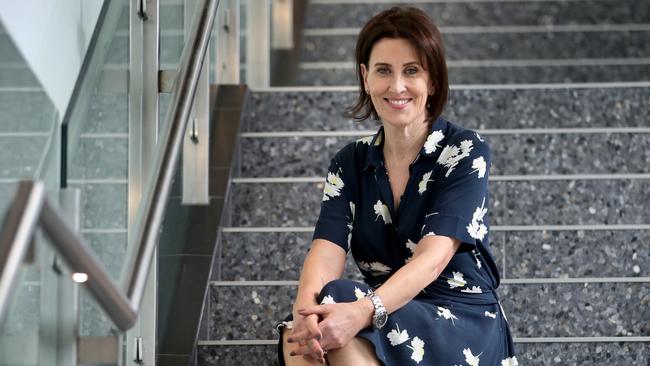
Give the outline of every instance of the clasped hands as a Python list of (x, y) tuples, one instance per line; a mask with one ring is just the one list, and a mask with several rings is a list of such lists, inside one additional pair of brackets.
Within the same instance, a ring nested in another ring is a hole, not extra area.
[(327, 351), (343, 347), (363, 329), (371, 324), (371, 320), (374, 309), (369, 299), (365, 298), (354, 302), (316, 305), (297, 310), (294, 314), (293, 328), (287, 340), (290, 343), (298, 343), (299, 347), (291, 352), (290, 356), (303, 356), (324, 363), (324, 357)]

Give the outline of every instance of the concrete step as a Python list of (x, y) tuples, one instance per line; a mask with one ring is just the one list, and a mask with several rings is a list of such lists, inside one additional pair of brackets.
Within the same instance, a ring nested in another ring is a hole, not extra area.
[(0, 125), (0, 133), (44, 132), (49, 134), (52, 125), (55, 121), (55, 110), (53, 105), (46, 93), (42, 90), (34, 89), (35, 90), (13, 91), (6, 91), (0, 90)]
[[(566, 86), (559, 85), (487, 87), (481, 89), (471, 88), (458, 88), (451, 91), (445, 115), (449, 120), (471, 129), (540, 128), (552, 129), (561, 128), (642, 127), (650, 127), (650, 90), (645, 83), (635, 84), (591, 84)], [(244, 132), (367, 130), (375, 130), (379, 124), (375, 121), (355, 122), (342, 115), (353, 103), (358, 93), (352, 89), (305, 89), (294, 88), (251, 93), (242, 128)]]
[[(502, 284), (498, 291), (501, 303), (509, 322), (513, 337), (603, 337), (626, 336), (650, 336), (650, 327), (646, 323), (637, 321), (649, 317), (647, 303), (650, 290), (646, 283), (623, 282), (609, 283), (598, 283), (579, 282), (575, 283), (513, 284)], [(209, 340), (236, 340), (275, 339), (276, 335), (274, 325), (285, 318), (291, 311), (291, 303), (295, 296), (297, 285), (256, 285), (252, 283), (244, 286), (222, 285), (216, 284), (211, 285), (210, 298), (210, 310), (211, 314)], [(627, 314), (639, 314), (632, 317)]]
[[(453, 33), (443, 34), (447, 61), (464, 60), (487, 60), (572, 59), (603, 58), (611, 57), (618, 58), (650, 57), (650, 50), (647, 46), (650, 36), (650, 29), (636, 31), (555, 32), (529, 32), (491, 33), (487, 30), (481, 30), (476, 33)], [(302, 48), (301, 62), (353, 61), (357, 34), (345, 35), (305, 36)]]
[(92, 135), (86, 138), (82, 135), (76, 150), (73, 155), (69, 169), (69, 177), (74, 180), (99, 179), (122, 179), (126, 180), (128, 175), (128, 138), (96, 135)]
[[(614, 64), (618, 62), (637, 62), (632, 59), (626, 59), (609, 61), (605, 60), (592, 60), (586, 59), (575, 63), (581, 63), (585, 65), (564, 65), (572, 61), (555, 63), (550, 61), (544, 64), (544, 60), (535, 63), (540, 65), (529, 66), (525, 63), (521, 66), (456, 67), (452, 64), (448, 65), (449, 81), (452, 85), (459, 84), (516, 84), (539, 83), (570, 83), (650, 81), (650, 60), (644, 59), (639, 59), (639, 64)], [(326, 65), (313, 69), (311, 65), (305, 64), (299, 69), (294, 85), (309, 86), (328, 86), (357, 85), (358, 83), (354, 69), (351, 65), (333, 68)], [(511, 64), (517, 65), (516, 59)], [(601, 66), (601, 62), (608, 63)]]
[[(608, 179), (586, 180), (531, 180), (491, 181), (490, 186), (490, 201), (488, 213), (491, 225), (583, 225), (646, 224), (650, 223), (650, 217), (646, 209), (650, 204), (650, 198), (647, 194), (650, 189), (650, 179)], [(323, 183), (258, 183), (252, 184), (240, 183), (232, 185), (231, 226), (262, 227), (292, 227), (313, 226), (317, 219), (321, 204)]]
[[(647, 366), (647, 355), (650, 351), (650, 344), (639, 342), (623, 342), (609, 342), (587, 343), (580, 342), (558, 343), (516, 343), (517, 357), (520, 365), (533, 366), (548, 366), (555, 365), (578, 366), (584, 365), (599, 366), (623, 365), (630, 366)], [(230, 346), (206, 345), (210, 342), (202, 342), (198, 349), (198, 365), (202, 366), (261, 365), (278, 365), (277, 358), (277, 345), (236, 345)]]
[(305, 28), (334, 28), (361, 27), (375, 14), (396, 5), (417, 7), (425, 11), (438, 26), (476, 26), (499, 25), (528, 25), (587, 24), (650, 23), (650, 5), (646, 2), (631, 0), (607, 0), (590, 2), (578, 1), (549, 1), (539, 2), (535, 1), (515, 2), (493, 1), (462, 2), (446, 1), (424, 1), (385, 3), (387, 2), (312, 2), (306, 7)]
[[(503, 279), (607, 277), (650, 277), (650, 258), (647, 244), (650, 240), (650, 230), (639, 229), (635, 230), (567, 230), (497, 231), (493, 229), (490, 235), (490, 244)], [(263, 228), (256, 232), (237, 232), (238, 227), (223, 233), (220, 252), (218, 257), (220, 265), (213, 274), (213, 279), (225, 281), (260, 281), (264, 280), (281, 281), (298, 280), (304, 258), (311, 244), (312, 230), (287, 232), (265, 232)], [(360, 274), (349, 254), (345, 277), (356, 279), (360, 278)]]
[[(650, 173), (650, 129), (648, 133), (638, 134), (625, 133), (547, 134), (492, 134), (484, 137), (491, 147), (492, 164), (491, 175), (541, 174), (599, 174), (622, 173)], [(330, 161), (337, 151), (354, 140), (351, 136), (331, 137), (297, 137), (241, 138), (241, 177), (302, 177), (306, 176), (325, 177)]]

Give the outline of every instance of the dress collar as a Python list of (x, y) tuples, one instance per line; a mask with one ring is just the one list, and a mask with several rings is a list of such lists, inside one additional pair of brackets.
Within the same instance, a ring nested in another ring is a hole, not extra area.
[[(430, 123), (427, 138), (416, 160), (419, 159), (419, 155), (434, 159), (442, 149), (442, 145), (446, 137), (444, 133), (447, 129), (447, 122), (443, 118), (439, 118), (435, 121)], [(375, 135), (362, 139), (358, 141), (369, 145), (368, 153), (366, 157), (366, 161), (364, 167), (364, 171), (366, 170), (371, 166), (376, 167), (382, 164), (384, 159), (383, 153), (384, 133), (383, 125)]]

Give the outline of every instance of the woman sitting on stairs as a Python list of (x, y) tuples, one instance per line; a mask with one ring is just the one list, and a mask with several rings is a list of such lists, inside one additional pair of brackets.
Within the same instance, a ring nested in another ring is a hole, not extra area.
[[(328, 364), (333, 365), (469, 365), (512, 366), (517, 364), (507, 322), (496, 293), (500, 278), (489, 245), (488, 201), (489, 147), (481, 135), (440, 118), (448, 96), (447, 72), (441, 35), (426, 14), (416, 8), (392, 8), (373, 17), (363, 28), (358, 37), (355, 58), (359, 83), (359, 97), (350, 114), (360, 121), (373, 117), (383, 125), (375, 135), (350, 143), (337, 153), (331, 162), (311, 248), (305, 259), (292, 315), (278, 327), (282, 333), (279, 345), (280, 363), (290, 365)], [(352, 254), (364, 277), (364, 283), (341, 279), (348, 250)]]

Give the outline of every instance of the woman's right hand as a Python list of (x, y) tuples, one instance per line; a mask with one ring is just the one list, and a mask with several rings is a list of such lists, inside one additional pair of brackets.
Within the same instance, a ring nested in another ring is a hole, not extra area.
[(294, 313), (293, 328), (287, 340), (288, 343), (298, 343), (299, 347), (290, 353), (291, 356), (302, 356), (311, 358), (319, 362), (324, 363), (324, 357), (325, 353), (319, 342), (322, 336), (318, 323), (319, 318), (315, 314), (304, 316)]

